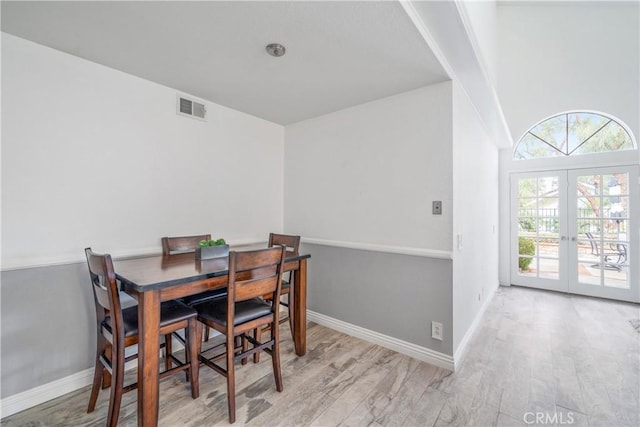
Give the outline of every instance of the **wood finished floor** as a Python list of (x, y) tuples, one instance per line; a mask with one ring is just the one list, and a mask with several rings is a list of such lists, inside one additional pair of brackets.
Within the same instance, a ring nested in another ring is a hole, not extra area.
[[(640, 335), (629, 322), (640, 317), (638, 305), (511, 287), (498, 290), (469, 346), (468, 352), (456, 374), (312, 323), (308, 327), (308, 354), (303, 358), (294, 357), (289, 333), (284, 324), (282, 356), (284, 392), (276, 393), (269, 358), (266, 354), (258, 365), (250, 363), (237, 369), (237, 426), (523, 426), (526, 412), (549, 414), (556, 419), (546, 419), (544, 425), (603, 426), (638, 426), (640, 390)], [(200, 373), (201, 392), (199, 400), (192, 400), (182, 374), (165, 379), (160, 386), (160, 426), (204, 426), (227, 425), (225, 379), (204, 366)], [(102, 390), (95, 413), (85, 414), (90, 388), (85, 388), (1, 420), (3, 426), (99, 426), (104, 424), (109, 392)], [(136, 426), (136, 392), (124, 395), (120, 418), (121, 426)]]

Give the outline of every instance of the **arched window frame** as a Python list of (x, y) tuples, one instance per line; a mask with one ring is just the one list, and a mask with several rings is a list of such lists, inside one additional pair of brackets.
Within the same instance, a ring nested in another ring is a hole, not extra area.
[[(549, 159), (567, 158), (573, 156), (577, 156), (630, 151), (637, 151), (638, 147), (634, 136), (630, 129), (624, 122), (609, 114), (597, 111), (581, 110), (571, 110), (552, 115), (536, 123), (527, 130), (518, 140), (513, 149), (512, 156), (512, 160), (518, 162), (525, 160), (529, 161)], [(589, 141), (593, 137), (610, 124), (612, 123), (624, 131), (631, 143), (631, 147), (615, 150), (606, 150), (594, 152), (584, 153), (577, 152), (579, 148)], [(578, 143), (573, 149), (568, 150), (569, 130), (569, 115), (585, 114), (599, 116), (605, 120), (603, 124), (583, 140)], [(532, 132), (540, 125), (562, 116), (566, 116), (566, 127), (565, 142), (567, 145), (567, 150), (563, 151), (553, 144)], [(524, 139), (530, 135), (547, 145), (553, 155), (525, 158), (518, 156), (518, 150)]]

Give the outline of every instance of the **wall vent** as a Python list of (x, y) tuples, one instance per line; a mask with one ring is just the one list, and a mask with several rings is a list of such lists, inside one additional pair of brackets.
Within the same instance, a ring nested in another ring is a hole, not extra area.
[(207, 112), (206, 105), (202, 102), (196, 101), (192, 99), (186, 97), (182, 95), (177, 95), (177, 114), (197, 119), (207, 121)]

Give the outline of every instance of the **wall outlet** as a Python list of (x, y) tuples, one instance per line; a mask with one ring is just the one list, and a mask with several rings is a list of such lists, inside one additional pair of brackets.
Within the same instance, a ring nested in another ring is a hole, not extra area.
[(442, 202), (440, 201), (433, 201), (432, 204), (432, 213), (435, 215), (441, 215), (442, 213)]
[(443, 327), (442, 323), (432, 321), (431, 330), (432, 328), (432, 338), (440, 340), (443, 340)]

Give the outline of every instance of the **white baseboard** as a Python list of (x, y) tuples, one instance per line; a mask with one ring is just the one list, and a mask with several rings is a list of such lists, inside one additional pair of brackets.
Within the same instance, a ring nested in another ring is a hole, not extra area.
[[(347, 334), (390, 349), (422, 361), (453, 371), (456, 364), (453, 357), (442, 353), (348, 323), (308, 310), (307, 319), (321, 325)], [(90, 385), (93, 377), (93, 368), (85, 370), (0, 400), (0, 418), (6, 417)], [(182, 345), (178, 342), (174, 342), (174, 351), (178, 351)], [(135, 367), (135, 361), (127, 363), (126, 370)], [(484, 306), (477, 318), (478, 320), (486, 308)], [(477, 328), (476, 321), (470, 330)], [(468, 341), (466, 334), (464, 338)]]
[(481, 321), (486, 310), (490, 304), (494, 296), (496, 291), (500, 285), (499, 285), (491, 290), (480, 309), (472, 323), (465, 334), (458, 347), (454, 352), (454, 362), (456, 366), (459, 366), (467, 352), (469, 343), (473, 335), (477, 329)]
[[(88, 369), (31, 389), (25, 391), (0, 400), (0, 419), (30, 408), (92, 384), (94, 367)], [(184, 345), (179, 341), (174, 338), (172, 351), (175, 353), (185, 348)], [(125, 371), (137, 368), (137, 360), (131, 360), (125, 364)], [(126, 356), (137, 351), (137, 344), (126, 349)], [(214, 337), (220, 334), (213, 330), (209, 337)], [(162, 358), (164, 350), (160, 350)]]
[(25, 391), (0, 400), (0, 418), (6, 417), (48, 401), (92, 384), (94, 368), (91, 368)]
[(312, 321), (321, 325), (387, 348), (428, 363), (453, 371), (455, 366), (453, 357), (427, 348), (354, 325), (322, 314), (307, 310), (307, 320)]

